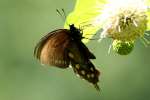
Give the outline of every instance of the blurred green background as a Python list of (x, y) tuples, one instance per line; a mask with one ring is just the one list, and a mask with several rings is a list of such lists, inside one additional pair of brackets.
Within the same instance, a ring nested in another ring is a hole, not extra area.
[(99, 84), (101, 88), (101, 93), (98, 93), (91, 84), (90, 86), (87, 82), (76, 77), (71, 69), (64, 70), (52, 67), (47, 66), (43, 66), (33, 57), (33, 53), (34, 47), (41, 37), (45, 35), (46, 33), (59, 28), (63, 28), (64, 23), (61, 19), (56, 12), (56, 8), (64, 8), (67, 14), (72, 11), (75, 4), (75, 0), (0, 0), (0, 100), (150, 100), (150, 47), (146, 48), (144, 46), (139, 40), (136, 42), (135, 47), (133, 51), (130, 55), (126, 56), (120, 56), (112, 52), (108, 55), (107, 53), (108, 47), (111, 41), (106, 39), (100, 43), (96, 41), (90, 41), (87, 45), (90, 49), (98, 58), (92, 62), (101, 70), (101, 75)]

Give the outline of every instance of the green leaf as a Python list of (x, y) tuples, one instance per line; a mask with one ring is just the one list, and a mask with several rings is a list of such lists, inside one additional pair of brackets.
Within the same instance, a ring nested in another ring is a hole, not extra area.
[[(94, 34), (96, 34), (96, 33), (100, 28), (100, 26), (96, 25), (98, 26), (94, 26), (92, 25), (94, 21), (94, 19), (102, 12), (100, 11), (103, 7), (103, 4), (105, 4), (106, 0), (77, 0), (76, 3), (74, 10), (68, 15), (65, 25), (65, 28), (68, 28), (68, 24), (74, 24), (77, 28), (81, 28), (82, 29), (83, 27), (83, 36), (87, 38), (90, 38), (88, 39), (84, 39), (83, 42), (85, 42), (85, 43), (89, 41), (87, 40), (91, 39)], [(87, 35), (87, 34), (91, 34), (92, 35)]]

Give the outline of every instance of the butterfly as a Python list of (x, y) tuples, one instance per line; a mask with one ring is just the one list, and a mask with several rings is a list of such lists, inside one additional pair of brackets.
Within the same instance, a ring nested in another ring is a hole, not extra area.
[(70, 24), (72, 25), (69, 25), (69, 29), (58, 29), (51, 32), (46, 35), (39, 41), (35, 47), (34, 52), (34, 56), (43, 64), (49, 65), (64, 69), (69, 67), (71, 65), (72, 70), (73, 68), (74, 73), (81, 77), (81, 78), (86, 80), (90, 83), (92, 83), (97, 90), (100, 90), (99, 86), (97, 84), (99, 81), (99, 77), (100, 73), (98, 69), (96, 69), (92, 62), (91, 63), (90, 59), (96, 59), (96, 58), (93, 53), (92, 54), (83, 42), (82, 43), (83, 35), (83, 31), (80, 29), (76, 28), (74, 24)]

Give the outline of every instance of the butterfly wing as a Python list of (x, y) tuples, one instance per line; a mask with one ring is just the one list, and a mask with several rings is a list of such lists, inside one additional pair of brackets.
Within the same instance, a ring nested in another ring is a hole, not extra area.
[(34, 52), (35, 57), (40, 60), (41, 63), (49, 65), (53, 65), (60, 68), (67, 68), (71, 62), (71, 64), (74, 71), (74, 72), (84, 79), (91, 83), (95, 86), (98, 91), (99, 89), (97, 83), (99, 80), (98, 78), (100, 73), (95, 67), (90, 60), (91, 59), (95, 59), (95, 57), (84, 44), (80, 41), (73, 40), (69, 35), (70, 33), (70, 31), (66, 29), (60, 29), (49, 33), (41, 39), (39, 43), (36, 46)]
[(89, 50), (81, 41), (80, 43), (73, 41), (75, 42), (71, 42), (71, 45), (68, 46), (71, 46), (67, 49), (69, 49), (68, 51), (69, 57), (71, 60), (71, 64), (74, 71), (74, 72), (82, 78), (93, 84), (94, 84), (94, 85), (98, 91), (99, 89), (99, 88), (97, 84), (98, 80), (99, 81), (98, 77), (99, 79), (99, 75), (100, 73), (95, 67), (90, 60), (90, 58), (95, 58), (95, 57)]
[(63, 68), (67, 68), (69, 65), (70, 59), (69, 61), (68, 54), (68, 53), (66, 49), (68, 47), (70, 39), (69, 34), (69, 30), (65, 29), (59, 29), (54, 31), (53, 31), (49, 33), (41, 39), (39, 43), (36, 46), (34, 52), (35, 57), (40, 60), (41, 63), (44, 64), (49, 65), (53, 65), (57, 67)]
[(96, 59), (95, 55), (91, 52), (89, 50), (86, 46), (87, 45), (85, 45), (81, 42), (77, 44), (80, 44), (78, 45), (82, 52), (85, 52), (83, 54), (85, 55), (83, 56), (89, 59)]
[(100, 90), (99, 86), (97, 84), (99, 81), (99, 77), (100, 73), (95, 67), (90, 60), (88, 62), (83, 64), (74, 62), (75, 61), (71, 61), (71, 62), (74, 72), (82, 78), (93, 84), (97, 90)]

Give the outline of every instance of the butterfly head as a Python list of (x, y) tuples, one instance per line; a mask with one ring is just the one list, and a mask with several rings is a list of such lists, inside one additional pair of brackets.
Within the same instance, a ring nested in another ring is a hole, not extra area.
[(74, 24), (70, 24), (72, 25), (69, 25), (70, 29), (70, 32), (73, 39), (77, 40), (81, 40), (83, 37), (82, 38), (83, 33), (82, 30), (81, 30), (77, 28), (76, 28)]

